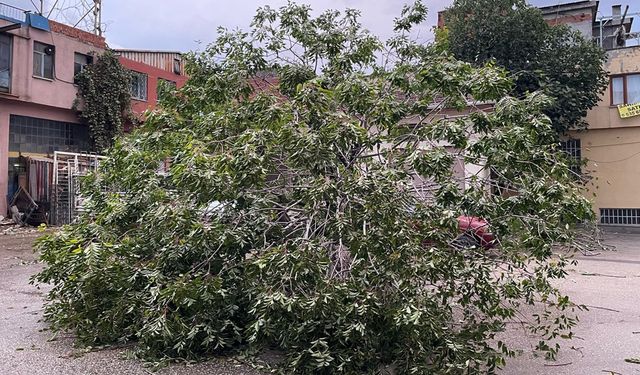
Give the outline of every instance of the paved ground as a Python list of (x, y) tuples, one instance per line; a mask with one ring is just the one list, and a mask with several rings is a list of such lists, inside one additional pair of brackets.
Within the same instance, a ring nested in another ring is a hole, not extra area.
[[(32, 241), (40, 235), (36, 232), (6, 235), (0, 226), (0, 375), (76, 375), (103, 375), (110, 374), (127, 375), (152, 374), (140, 361), (123, 359), (123, 350), (106, 350), (87, 353), (73, 347), (72, 337), (59, 335), (56, 340), (50, 341), (53, 334), (46, 329), (46, 324), (40, 321), (41, 316), (43, 292), (28, 283), (28, 278), (40, 269), (31, 248)], [(156, 372), (159, 375), (196, 375), (200, 374), (217, 375), (257, 375), (258, 372), (231, 360), (221, 360), (193, 365), (174, 365)]]
[[(606, 253), (596, 257), (578, 257), (580, 263), (572, 269), (568, 278), (560, 286), (578, 303), (593, 306), (590, 311), (581, 313), (581, 321), (574, 340), (562, 342), (562, 349), (557, 362), (548, 362), (532, 354), (533, 338), (523, 334), (521, 330), (507, 332), (508, 341), (523, 354), (510, 361), (503, 374), (525, 375), (532, 374), (640, 374), (640, 365), (624, 362), (625, 358), (640, 357), (640, 244), (640, 234), (609, 234), (606, 241), (617, 247), (617, 251)], [(4, 235), (0, 226), (0, 375), (38, 375), (71, 374), (95, 375), (110, 374), (150, 374), (140, 361), (122, 359), (122, 350), (106, 350), (87, 353), (73, 347), (72, 337), (65, 336), (49, 341), (52, 335), (41, 320), (42, 291), (28, 284), (29, 277), (40, 269), (31, 248), (32, 241), (40, 234), (36, 232), (8, 235)], [(259, 374), (253, 370), (229, 359), (189, 366), (177, 365), (158, 371), (158, 375), (188, 375), (207, 374), (220, 375)]]
[(640, 374), (640, 364), (627, 363), (624, 359), (640, 357), (640, 234), (609, 233), (606, 237), (606, 243), (616, 246), (616, 251), (605, 253), (595, 257), (578, 256), (578, 265), (572, 268), (569, 277), (560, 284), (561, 290), (571, 296), (575, 303), (591, 306), (589, 311), (580, 313), (580, 323), (574, 331), (577, 336), (572, 340), (562, 340), (560, 354), (555, 362), (549, 362), (532, 354), (532, 346), (537, 341), (532, 337), (527, 337), (521, 330), (509, 332), (510, 341), (514, 347), (523, 351), (522, 355), (509, 361), (503, 374), (524, 375), (615, 374)]

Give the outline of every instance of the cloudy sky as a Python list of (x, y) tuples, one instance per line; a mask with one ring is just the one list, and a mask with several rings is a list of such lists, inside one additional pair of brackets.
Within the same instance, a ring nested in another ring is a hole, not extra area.
[[(105, 34), (110, 45), (116, 48), (149, 49), (184, 51), (198, 49), (215, 39), (217, 27), (222, 26), (230, 28), (247, 28), (256, 9), (264, 5), (278, 7), (286, 4), (287, 0), (103, 0), (103, 22), (106, 26)], [(297, 2), (310, 4), (314, 10), (354, 8), (362, 10), (362, 23), (375, 34), (385, 39), (391, 35), (392, 20), (399, 15), (401, 7), (410, 0), (297, 0)], [(449, 6), (453, 0), (423, 0), (430, 10), (429, 20), (422, 27), (419, 34), (420, 39), (429, 40), (431, 36), (430, 28), (436, 23), (437, 12)], [(602, 0), (599, 8), (606, 16), (611, 13), (611, 5), (615, 3), (625, 3), (624, 0)], [(3, 2), (27, 9), (34, 9), (29, 0), (1, 0)], [(530, 0), (531, 5), (540, 6), (569, 2), (562, 0)], [(634, 0), (626, 0), (631, 6), (630, 12), (640, 12), (640, 5), (633, 6)], [(58, 4), (70, 5), (84, 0), (58, 0)], [(640, 29), (640, 21), (637, 20), (634, 30)], [(56, 0), (49, 0), (44, 3), (50, 5)]]

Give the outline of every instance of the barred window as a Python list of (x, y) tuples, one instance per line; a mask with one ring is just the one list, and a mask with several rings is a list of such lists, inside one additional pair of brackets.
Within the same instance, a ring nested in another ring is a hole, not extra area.
[(131, 92), (132, 98), (144, 101), (148, 100), (147, 99), (147, 75), (143, 73), (132, 71), (131, 88)]
[(570, 169), (575, 175), (580, 176), (582, 173), (581, 167), (582, 163), (581, 148), (581, 143), (580, 139), (568, 139), (560, 143), (560, 150), (566, 153), (570, 160)]
[(600, 223), (604, 225), (640, 225), (640, 209), (636, 208), (600, 208)]

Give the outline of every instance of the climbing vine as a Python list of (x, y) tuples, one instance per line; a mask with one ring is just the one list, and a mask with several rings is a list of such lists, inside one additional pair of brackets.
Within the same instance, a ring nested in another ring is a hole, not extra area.
[(95, 151), (102, 152), (112, 145), (116, 136), (122, 131), (125, 120), (130, 117), (130, 89), (131, 75), (120, 63), (114, 52), (109, 50), (97, 57), (95, 62), (86, 66), (76, 77), (79, 93), (78, 98), (74, 104), (74, 109), (78, 110), (78, 115), (81, 121), (89, 126), (91, 140)]

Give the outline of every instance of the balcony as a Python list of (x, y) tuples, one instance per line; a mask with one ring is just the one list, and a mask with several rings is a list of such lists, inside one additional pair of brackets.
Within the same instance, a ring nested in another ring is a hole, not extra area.
[(26, 23), (27, 19), (27, 13), (31, 12), (11, 5), (0, 2), (0, 18), (14, 23)]

